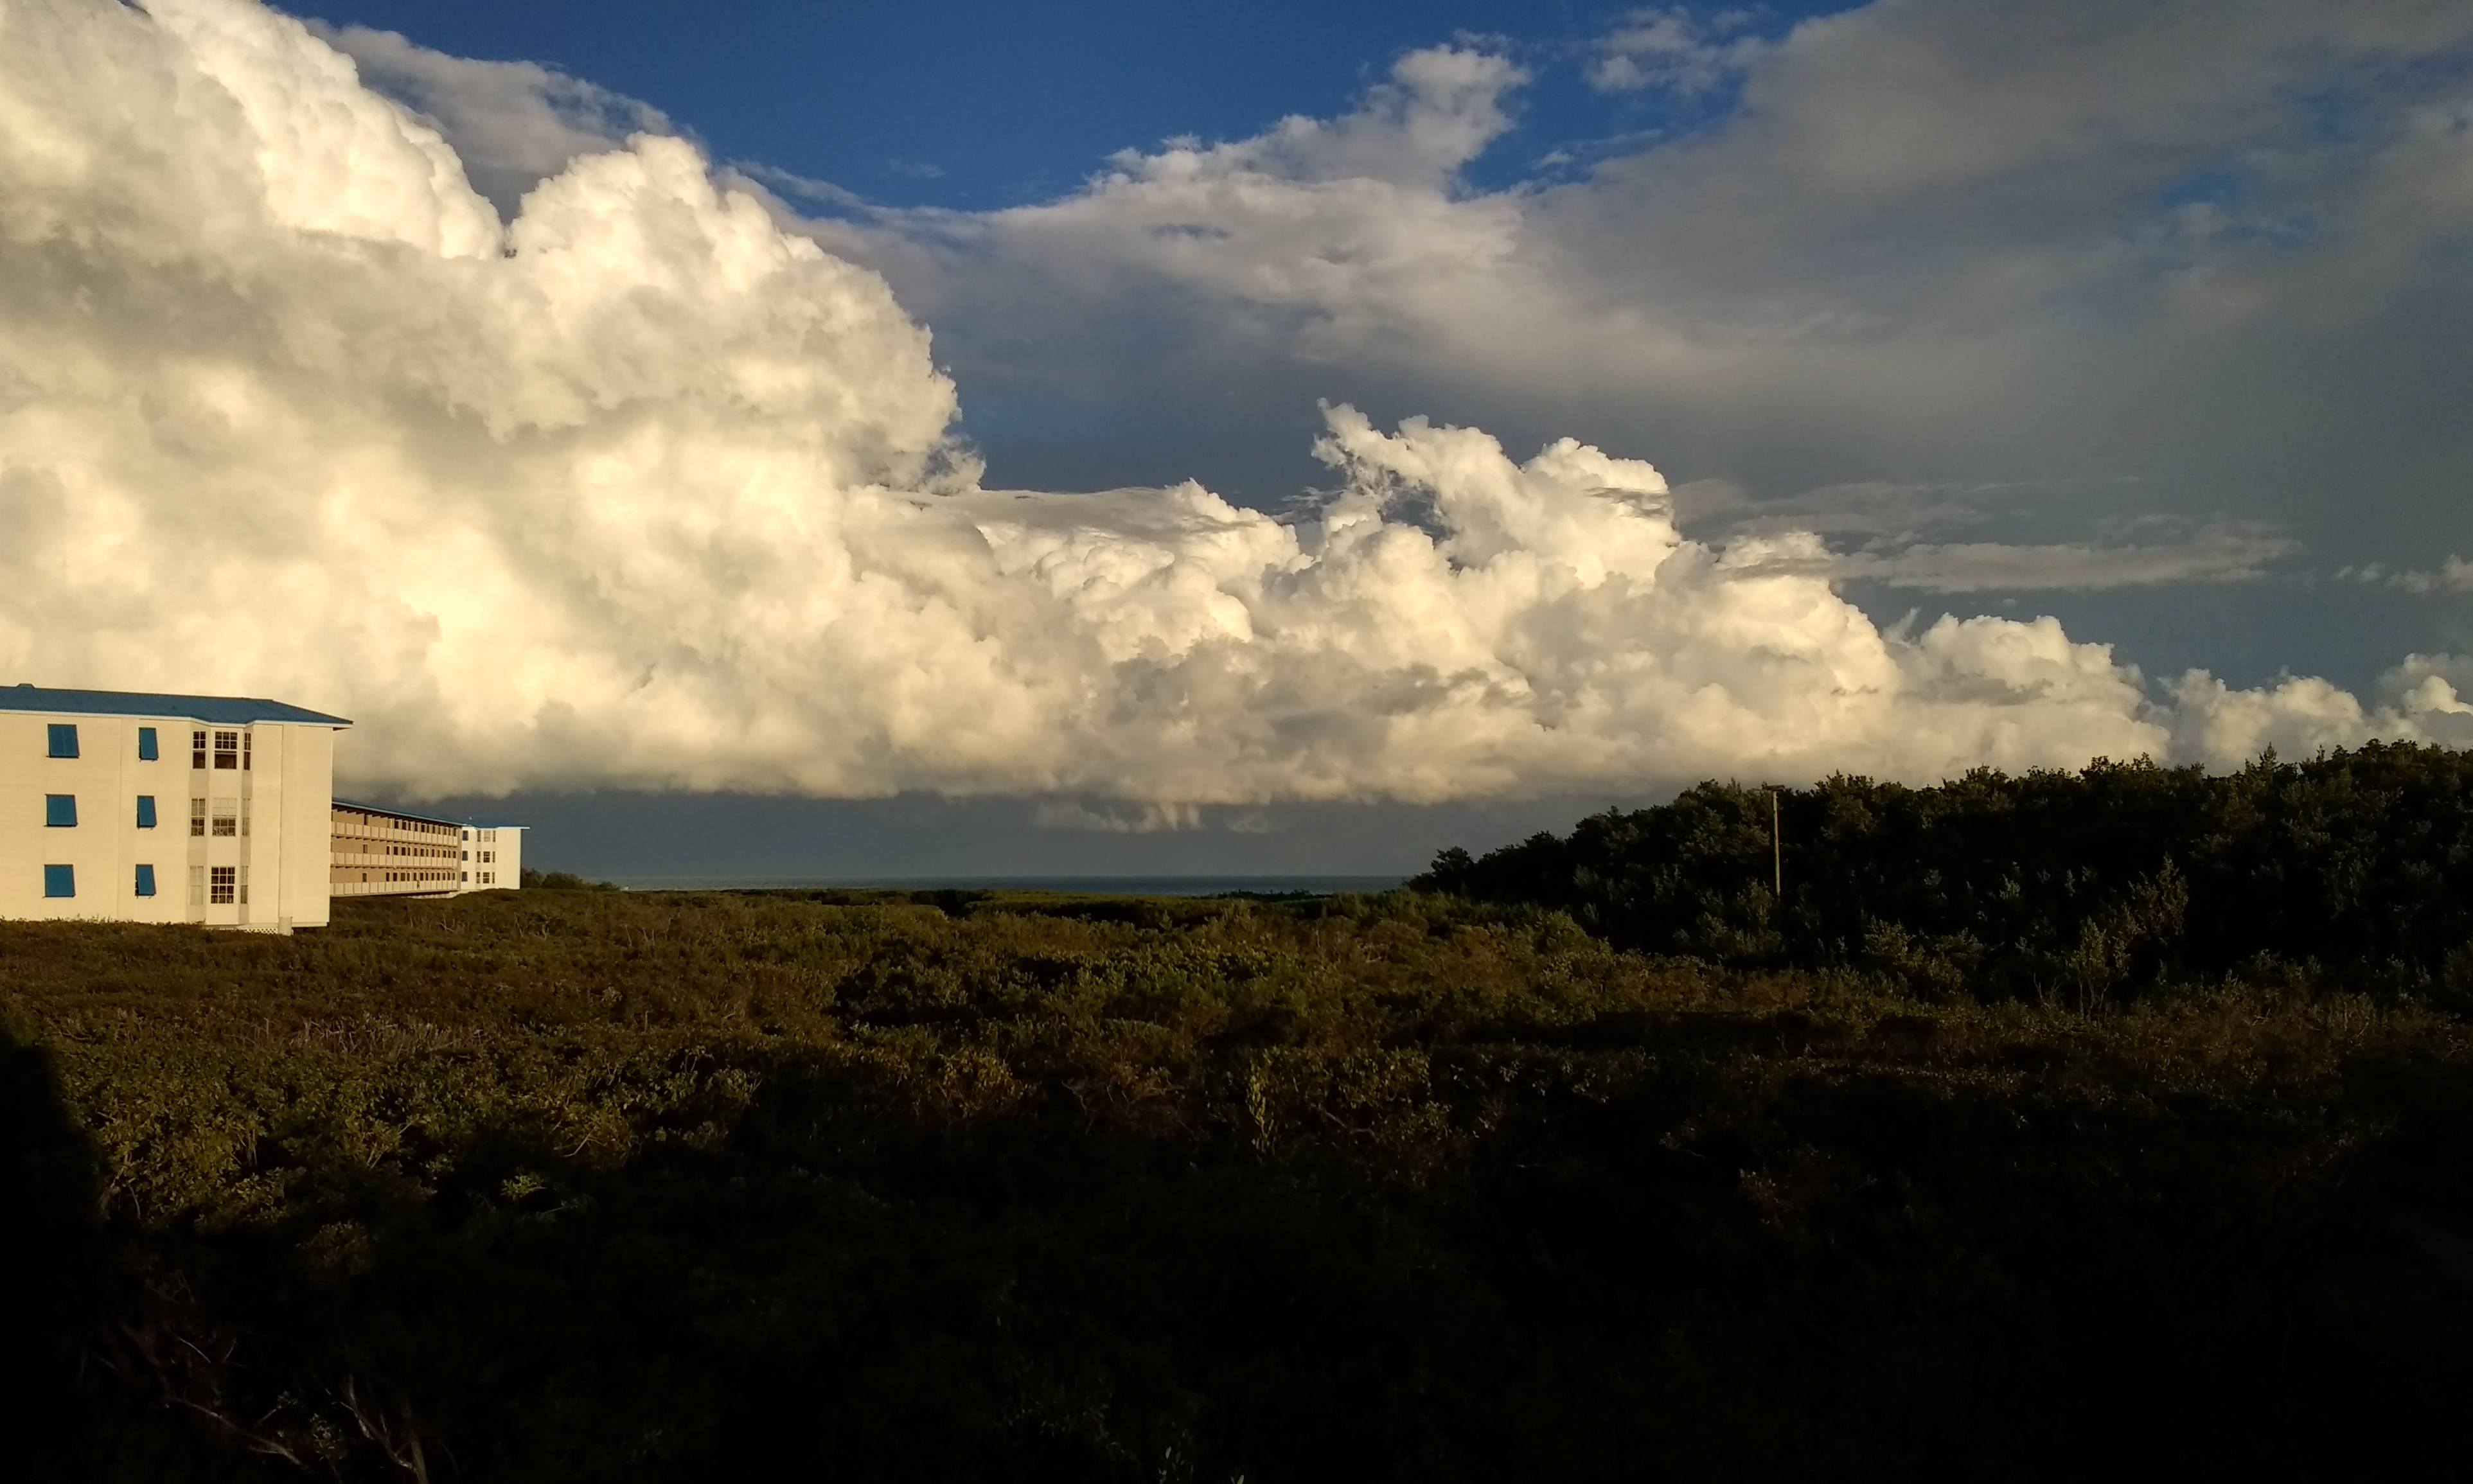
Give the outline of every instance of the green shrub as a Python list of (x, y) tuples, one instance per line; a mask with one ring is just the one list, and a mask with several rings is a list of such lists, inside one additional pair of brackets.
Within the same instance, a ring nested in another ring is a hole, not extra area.
[(2184, 981), (2220, 978), (2263, 955), (2317, 966), (2321, 976), (2365, 991), (2473, 1008), (2449, 962), (2473, 941), (2473, 754), (2436, 747), (2374, 743), (2289, 765), (2269, 754), (2232, 776), (2100, 760), (2080, 772), (2006, 776), (1986, 768), (1926, 789), (1840, 776), (1801, 790), (1706, 782), (1653, 809), (1594, 815), (1563, 838), (1546, 832), (1479, 857), (1446, 850), (1414, 886), (1468, 899), (1552, 906), (1621, 945), (1740, 966), (1872, 969), (1923, 994), (2087, 1005), (2124, 1002)]

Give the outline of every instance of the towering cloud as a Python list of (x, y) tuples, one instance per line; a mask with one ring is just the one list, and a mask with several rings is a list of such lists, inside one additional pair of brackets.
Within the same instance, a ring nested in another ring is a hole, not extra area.
[[(1164, 807), (1271, 800), (1464, 798), (1841, 767), (1906, 777), (2149, 753), (2224, 762), (2255, 747), (2421, 734), (2470, 720), (2448, 661), (2414, 661), (2383, 710), (2313, 681), (2245, 693), (2194, 674), (2163, 692), (2053, 622), (1978, 618), (1885, 633), (1832, 590), (1816, 537), (1762, 533), (1714, 547), (1683, 539), (1657, 470), (1566, 440), (1519, 464), (1483, 433), (1411, 420), (1387, 432), (1336, 406), (1321, 447), (1340, 491), (1289, 521), (1235, 507), (1196, 486), (1074, 496), (989, 491), (950, 436), (957, 394), (882, 277), (830, 254), (679, 139), (649, 133), (565, 159), (503, 220), (436, 128), (363, 85), (353, 61), (294, 21), (243, 0), (0, 0), (0, 668), (47, 683), (270, 693), (360, 717), (350, 781), (420, 792), (601, 785), (875, 794), (898, 789), (1113, 795)], [(1376, 165), (1392, 179), (1447, 169), (1484, 134), (1501, 63), (1438, 53), (1381, 100), (1413, 149), (1361, 129), (1295, 127), (1274, 144), (1339, 191)]]

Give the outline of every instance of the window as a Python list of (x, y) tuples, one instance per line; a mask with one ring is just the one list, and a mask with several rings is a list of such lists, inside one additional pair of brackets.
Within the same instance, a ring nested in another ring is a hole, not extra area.
[(48, 756), (55, 758), (77, 758), (80, 754), (77, 725), (73, 724), (49, 724), (48, 729)]
[(75, 888), (74, 866), (65, 864), (43, 866), (45, 898), (75, 898)]
[(45, 795), (46, 826), (51, 827), (75, 827), (77, 824), (76, 799), (74, 795)]
[(239, 754), (240, 732), (228, 730), (219, 730), (214, 733), (214, 767), (219, 770), (237, 770), (239, 766)]
[(152, 829), (157, 826), (156, 802), (155, 796), (139, 796), (136, 802), (136, 826), (142, 829)]
[(234, 837), (238, 834), (237, 826), (236, 801), (228, 799), (214, 800), (211, 817), (212, 823), (211, 835), (218, 837)]
[(252, 750), (253, 739), (253, 733), (244, 732), (241, 739), (242, 747), (241, 765), (242, 771), (251, 771)]
[(236, 867), (213, 867), (208, 869), (209, 888), (209, 904), (232, 904), (235, 898), (236, 879)]
[(192, 769), (204, 769), (207, 767), (207, 732), (204, 730), (194, 730), (192, 737)]
[(151, 898), (156, 895), (155, 868), (152, 864), (137, 864), (134, 869), (134, 895), (143, 898)]
[(206, 833), (207, 804), (204, 798), (192, 798), (191, 802), (190, 835), (194, 837), (204, 837)]
[(251, 832), (251, 799), (243, 798), (239, 802), (239, 832), (241, 837), (248, 837)]
[(138, 755), (140, 760), (151, 761), (159, 760), (157, 729), (151, 727), (140, 727), (138, 730)]
[(189, 874), (190, 877), (188, 902), (191, 907), (203, 906), (204, 902), (204, 868), (192, 866)]

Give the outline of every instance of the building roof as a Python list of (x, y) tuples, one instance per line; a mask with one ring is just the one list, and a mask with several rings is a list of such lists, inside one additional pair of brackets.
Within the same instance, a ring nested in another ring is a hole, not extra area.
[(464, 822), (390, 806), (337, 798), (330, 800), (333, 807), (349, 809), (395, 818), (463, 828)]
[(462, 828), (493, 828), (521, 829), (529, 826), (498, 820), (459, 820), (384, 805), (336, 798), (331, 801), (334, 807), (347, 808), (388, 817), (446, 826)]
[(351, 721), (266, 699), (48, 688), (22, 682), (12, 686), (0, 686), (0, 711), (136, 716), (175, 718), (226, 726), (269, 722), (348, 727)]

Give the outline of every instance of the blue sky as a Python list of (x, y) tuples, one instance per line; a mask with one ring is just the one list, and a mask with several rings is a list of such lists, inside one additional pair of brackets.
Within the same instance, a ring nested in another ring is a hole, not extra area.
[[(704, 137), (722, 158), (756, 160), (838, 184), (887, 203), (988, 209), (1067, 195), (1113, 153), (1180, 135), (1241, 138), (1285, 115), (1338, 112), (1402, 52), (1467, 35), (1498, 39), (1540, 76), (1518, 129), (1489, 152), (1474, 178), (1494, 184), (1528, 176), (1547, 155), (1642, 131), (1692, 128), (1720, 100), (1595, 94), (1579, 83), (1589, 46), (1633, 9), (1604, 4), (1393, 3), (1217, 5), (1115, 3), (1029, 5), (936, 1), (854, 4), (491, 4), (443, 2), (315, 4), (292, 8), (300, 15), (399, 32), (428, 47), (472, 59), (540, 61), (653, 104)], [(1771, 34), (1842, 5), (1749, 7), (1743, 30)]]

